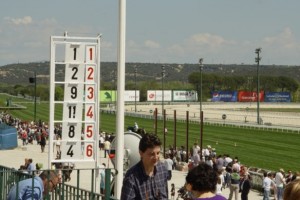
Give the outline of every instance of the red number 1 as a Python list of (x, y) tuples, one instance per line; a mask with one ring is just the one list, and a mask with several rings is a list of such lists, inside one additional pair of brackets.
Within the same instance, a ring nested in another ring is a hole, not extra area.
[(89, 49), (90, 55), (90, 60), (92, 60), (93, 49), (91, 48)]

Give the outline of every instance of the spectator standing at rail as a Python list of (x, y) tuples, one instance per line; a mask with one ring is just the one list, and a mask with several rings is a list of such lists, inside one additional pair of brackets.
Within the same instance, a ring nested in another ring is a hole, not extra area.
[(217, 171), (218, 173), (218, 179), (216, 187), (216, 194), (217, 194), (221, 195), (222, 193), (222, 191), (224, 183), (224, 177), (222, 169)]
[[(209, 145), (206, 146), (208, 147), (203, 149), (203, 154), (205, 161), (207, 161), (210, 154), (209, 148), (211, 148), (211, 146)], [(202, 159), (202, 158), (201, 157), (201, 159)]]
[(36, 167), (33, 163), (33, 159), (29, 158), (31, 159), (28, 159), (28, 163), (27, 170), (29, 174), (34, 174), (36, 169)]
[(59, 157), (60, 159), (61, 155), (61, 137), (58, 135), (56, 135), (56, 139), (57, 141), (55, 143), (56, 149), (57, 155), (56, 153), (57, 157)]
[(224, 156), (224, 166), (226, 167), (234, 160), (229, 156), (231, 155), (227, 154), (225, 155)]
[(23, 146), (27, 145), (27, 141), (28, 135), (26, 130), (24, 129), (22, 129), (21, 132), (21, 137), (23, 142)]
[(105, 172), (106, 164), (104, 163), (103, 162), (101, 166), (100, 164), (100, 192), (103, 196), (105, 193)]
[(193, 150), (193, 155), (191, 156), (194, 156), (199, 153), (200, 149), (199, 145), (196, 143), (194, 143)]
[(110, 152), (111, 147), (111, 143), (110, 143), (109, 139), (106, 139), (105, 143), (104, 141), (104, 146), (105, 156), (106, 158), (106, 154), (107, 156)]
[(200, 157), (200, 151), (192, 157), (193, 165), (193, 167), (199, 166), (197, 165), (201, 162)]
[(239, 172), (240, 172), (241, 167), (238, 161), (238, 158), (237, 157), (233, 160), (232, 169), (236, 169), (238, 173)]
[(250, 175), (248, 173), (245, 173), (244, 172), (243, 177), (240, 182), (240, 188), (241, 196), (241, 200), (248, 200), (248, 195), (251, 187), (250, 180)]
[(230, 176), (230, 192), (228, 200), (231, 200), (234, 194), (235, 197), (235, 200), (238, 200), (239, 187), (240, 181), (240, 176), (236, 169), (232, 169), (232, 172)]
[(271, 189), (273, 185), (273, 183), (271, 179), (271, 173), (264, 172), (263, 186), (264, 192), (263, 196), (263, 200), (268, 200), (270, 199)]
[(293, 174), (291, 170), (288, 170), (288, 173), (285, 177), (285, 181), (287, 185), (292, 179), (293, 177)]
[(46, 137), (44, 133), (42, 133), (41, 136), (40, 144), (41, 148), (41, 152), (43, 153), (45, 149), (46, 143)]
[(133, 129), (134, 127), (134, 132), (137, 132), (138, 128), (139, 128), (137, 122), (136, 123), (135, 121), (134, 125)]
[(282, 200), (283, 196), (283, 192), (285, 183), (284, 174), (284, 170), (282, 168), (276, 173), (275, 178), (275, 182), (277, 190), (277, 200)]
[(168, 171), (168, 181), (171, 180), (172, 176), (172, 173), (173, 161), (170, 157), (169, 154), (166, 154), (165, 160), (165, 164)]
[(104, 145), (105, 139), (102, 132), (101, 134), (100, 132), (99, 142), (99, 146), (100, 150), (103, 150), (104, 149)]
[(223, 169), (224, 165), (224, 160), (222, 156), (223, 155), (219, 155), (216, 160), (216, 165), (218, 170), (219, 170)]
[(185, 151), (185, 147), (183, 146), (181, 146), (179, 153), (180, 151), (180, 158), (181, 162), (185, 162), (185, 160), (187, 152)]

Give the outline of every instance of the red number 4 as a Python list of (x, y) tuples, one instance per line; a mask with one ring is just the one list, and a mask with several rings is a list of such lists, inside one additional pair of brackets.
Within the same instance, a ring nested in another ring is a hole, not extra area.
[(92, 108), (94, 107), (90, 106), (86, 114), (87, 117), (93, 118), (93, 112)]

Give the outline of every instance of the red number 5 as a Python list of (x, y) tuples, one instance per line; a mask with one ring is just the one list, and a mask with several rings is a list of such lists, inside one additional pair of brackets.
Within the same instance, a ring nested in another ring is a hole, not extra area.
[(92, 125), (88, 125), (86, 131), (87, 132), (86, 136), (89, 138), (91, 138), (93, 135), (93, 126)]

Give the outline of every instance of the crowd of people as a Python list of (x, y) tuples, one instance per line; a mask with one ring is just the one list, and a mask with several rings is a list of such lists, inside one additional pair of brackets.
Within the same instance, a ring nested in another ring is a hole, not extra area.
[(290, 183), (292, 185), (296, 184), (293, 182), (298, 182), (298, 197), (293, 199), (300, 199), (300, 187), (299, 183), (300, 179), (300, 174), (299, 172), (293, 173), (289, 170), (287, 174), (285, 173), (284, 169), (279, 169), (279, 171), (275, 172), (264, 172), (263, 187), (263, 200), (269, 200), (270, 195), (272, 189), (274, 192), (274, 199), (277, 200), (288, 199), (292, 199), (290, 195), (291, 188)]
[(41, 146), (41, 152), (44, 152), (49, 133), (48, 125), (43, 122), (40, 120), (37, 122), (32, 121), (30, 122), (24, 121), (20, 119), (16, 118), (13, 118), (10, 114), (3, 112), (0, 115), (0, 123), (4, 123), (17, 129), (18, 138), (22, 140), (22, 145), (25, 146), (29, 144), (33, 144), (35, 142), (39, 145)]
[[(217, 156), (216, 149), (208, 145), (200, 153), (200, 148), (198, 144), (194, 143), (193, 147), (188, 150), (183, 146), (176, 148), (170, 147), (162, 163), (160, 159), (161, 153), (161, 142), (157, 136), (153, 134), (143, 134), (139, 144), (140, 162), (128, 170), (124, 178), (121, 199), (168, 199), (169, 193), (168, 194), (167, 181), (172, 181), (172, 170), (176, 169), (184, 163), (188, 162), (188, 173), (184, 184), (185, 198), (219, 200), (226, 199), (222, 195), (222, 190), (229, 187), (230, 193), (227, 200), (236, 199), (248, 200), (248, 195), (251, 188), (251, 177), (246, 167), (240, 164), (238, 157), (232, 158), (226, 154)], [(300, 172), (293, 173), (289, 170), (286, 175), (284, 169), (280, 169), (277, 173), (265, 172), (262, 184), (263, 192), (263, 200), (269, 200), (273, 189), (274, 193), (275, 200), (287, 200), (300, 199)], [(43, 152), (49, 135), (48, 125), (40, 121), (38, 123), (30, 122), (24, 122), (19, 119), (12, 118), (9, 114), (1, 113), (0, 118), (0, 123), (5, 123), (17, 128), (19, 138), (22, 140), (22, 145), (26, 146), (29, 143), (33, 144), (34, 141), (41, 146), (41, 152)], [(21, 171), (32, 174), (36, 173), (37, 177), (45, 178), (43, 173), (38, 173), (42, 166), (38, 163), (34, 164), (31, 158), (26, 158), (24, 164), (19, 167)], [(114, 137), (112, 134), (101, 132), (99, 135), (99, 148), (105, 152), (105, 155), (109, 155), (111, 148), (111, 143)], [(55, 144), (58, 158), (60, 155), (60, 142), (62, 134), (61, 126), (57, 126), (54, 130)], [(100, 170), (101, 182), (101, 193), (104, 194), (104, 172)], [(173, 200), (175, 192), (175, 186), (173, 182), (170, 192)], [(56, 166), (57, 170), (61, 166)], [(56, 180), (56, 185), (60, 182)], [(103, 164), (103, 168), (107, 167)]]
[[(216, 170), (218, 174), (218, 178), (215, 193), (221, 195), (222, 195), (222, 189), (229, 188), (230, 192), (227, 200), (235, 199), (248, 200), (248, 195), (251, 188), (251, 177), (247, 167), (241, 164), (238, 157), (232, 158), (227, 154), (221, 155), (217, 155), (216, 150), (209, 145), (200, 152), (200, 146), (195, 142), (192, 148), (187, 153), (183, 145), (179, 149), (170, 147), (167, 155), (165, 158), (166, 166), (168, 166), (170, 162), (169, 160), (172, 159), (173, 163), (172, 169), (179, 169), (178, 165), (182, 165), (182, 162), (188, 162), (188, 169), (189, 171), (200, 165), (206, 164)], [(271, 199), (273, 190), (275, 200), (287, 199), (288, 198), (283, 198), (288, 184), (296, 180), (300, 179), (300, 173), (298, 172), (293, 173), (290, 169), (286, 175), (283, 169), (281, 169), (277, 172), (264, 172), (264, 178), (262, 182), (263, 194), (263, 200), (267, 200)]]

